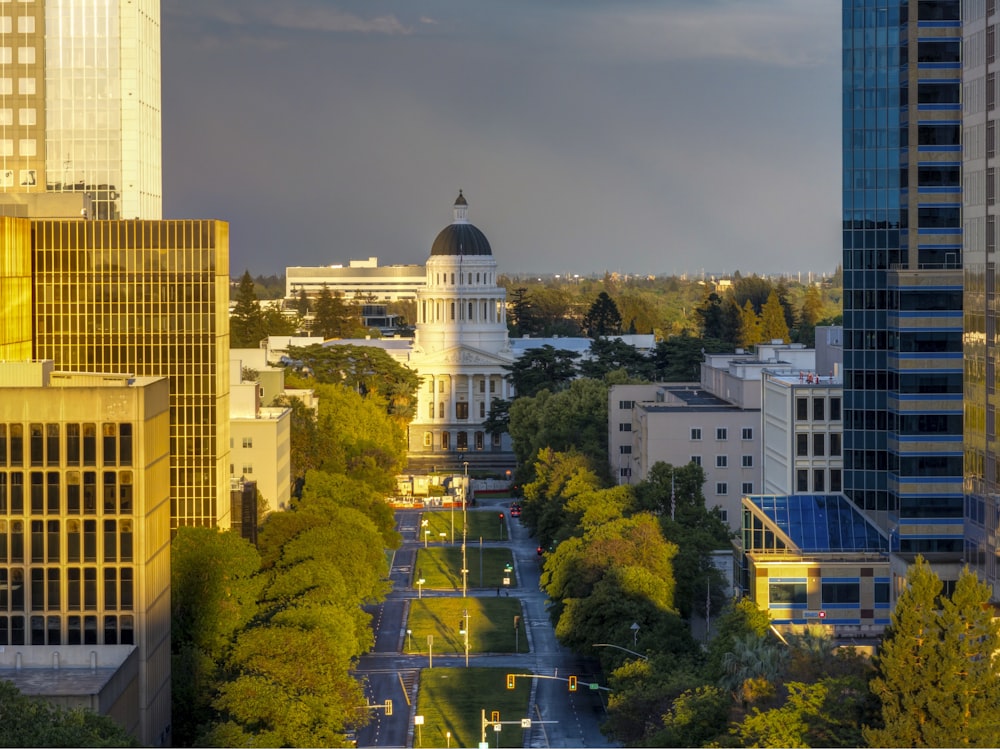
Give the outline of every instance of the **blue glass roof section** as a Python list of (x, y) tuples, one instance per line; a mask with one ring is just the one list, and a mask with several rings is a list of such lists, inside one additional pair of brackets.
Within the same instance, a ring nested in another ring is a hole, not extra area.
[(854, 552), (884, 552), (888, 550), (888, 541), (874, 525), (866, 519), (856, 507), (842, 495), (836, 494), (810, 495), (805, 494), (784, 496), (752, 496), (748, 498), (779, 530), (788, 536), (801, 553)]

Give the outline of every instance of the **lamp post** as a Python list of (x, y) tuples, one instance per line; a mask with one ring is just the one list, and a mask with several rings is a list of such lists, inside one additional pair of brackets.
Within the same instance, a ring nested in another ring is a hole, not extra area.
[(462, 547), (462, 565), (463, 587), (463, 599), (467, 594), (467, 578), (468, 574), (467, 555), (467, 533), (468, 529), (467, 520), (467, 511), (466, 511), (468, 495), (468, 461), (463, 461), (465, 477), (465, 482), (463, 486), (463, 496), (462, 500), (463, 522)]
[(633, 633), (633, 642), (635, 648), (637, 645), (637, 636), (640, 626), (634, 621), (630, 628)]
[(466, 669), (469, 665), (469, 616), (468, 609), (465, 609), (463, 613), (463, 625), (464, 627), (461, 632), (464, 636), (465, 662)]
[(418, 578), (416, 582), (418, 587), (418, 599), (422, 599), (422, 587), (425, 582), (425, 579), (421, 577), (422, 578)]
[(421, 526), (424, 530), (424, 540), (425, 548), (427, 548), (427, 537), (429, 534), (428, 526), (429, 522), (428, 519), (421, 519)]
[(407, 648), (409, 652), (412, 652), (412, 630), (407, 628), (406, 632), (408, 641), (408, 648)]

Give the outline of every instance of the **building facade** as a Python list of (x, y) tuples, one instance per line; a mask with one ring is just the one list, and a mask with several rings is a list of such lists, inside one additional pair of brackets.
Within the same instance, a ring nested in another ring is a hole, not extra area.
[(60, 370), (112, 373), (129, 372), (139, 376), (165, 376), (170, 382), (171, 422), (171, 462), (170, 481), (173, 527), (188, 525), (229, 527), (229, 423), (228, 224), (207, 220), (149, 221), (87, 221), (76, 219), (32, 221), (35, 358), (52, 359)]
[(412, 463), (421, 459), (451, 458), (482, 464), (497, 458), (512, 460), (509, 435), (492, 436), (483, 428), (495, 399), (509, 400), (514, 396), (504, 368), (514, 363), (506, 322), (505, 289), (497, 284), (496, 261), (486, 236), (467, 219), (467, 199), (460, 193), (453, 207), (453, 222), (436, 236), (426, 266), (425, 286), (417, 292), (417, 323), (408, 365), (421, 375), (416, 414), (409, 428), (409, 450)]
[[(55, 372), (51, 361), (0, 363), (0, 670), (27, 694), (69, 696), (74, 673), (107, 672), (97, 685), (82, 681), (81, 688), (108, 696), (98, 707), (133, 732), (144, 746), (169, 745), (170, 719), (170, 404), (168, 380), (127, 375)], [(124, 683), (107, 687), (116, 678)]]
[(997, 180), (996, 157), (998, 119), (997, 100), (998, 63), (997, 4), (991, 0), (964, 2), (963, 117), (963, 166), (967, 187), (963, 197), (963, 217), (965, 272), (964, 279), (964, 389), (965, 407), (964, 440), (966, 561), (977, 574), (993, 586), (995, 600), (1000, 599), (1000, 476), (997, 457), (1000, 447), (997, 435), (997, 382), (1000, 354), (996, 335), (998, 320), (996, 293), (998, 287), (997, 248)]
[(897, 534), (903, 563), (920, 554), (932, 561), (944, 579), (954, 579), (963, 548), (962, 437), (962, 232), (962, 100), (962, 52), (960, 0), (843, 0), (843, 220), (844, 492), (856, 505), (872, 515), (883, 529)]
[(162, 211), (160, 84), (160, 0), (37, 0), (32, 2), (0, 3), (0, 192), (82, 192), (90, 195), (93, 218), (108, 219), (129, 218), (160, 219)]
[(426, 269), (419, 265), (399, 265), (379, 266), (377, 257), (370, 257), (366, 260), (350, 260), (347, 266), (337, 265), (318, 267), (307, 267), (295, 266), (286, 268), (286, 301), (291, 304), (304, 292), (308, 298), (315, 298), (325, 288), (334, 294), (339, 293), (348, 299), (360, 299), (384, 302), (416, 299), (418, 291), (426, 285)]

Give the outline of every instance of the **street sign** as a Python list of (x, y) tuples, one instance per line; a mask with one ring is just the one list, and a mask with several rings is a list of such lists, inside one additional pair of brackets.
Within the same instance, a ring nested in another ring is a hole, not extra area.
[(521, 721), (521, 727), (524, 728), (530, 728), (531, 726), (531, 719), (529, 718), (522, 718)]
[(415, 716), (414, 717), (414, 724), (419, 726), (424, 724), (424, 716), (422, 715), (417, 715)]
[(510, 585), (510, 578), (508, 577), (504, 577), (503, 580), (503, 585), (508, 586)]

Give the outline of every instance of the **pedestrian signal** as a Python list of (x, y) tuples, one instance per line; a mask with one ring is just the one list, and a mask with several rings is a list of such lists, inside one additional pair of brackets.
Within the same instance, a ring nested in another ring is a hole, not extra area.
[(571, 675), (568, 679), (569, 691), (573, 692), (577, 691), (577, 676)]
[(515, 674), (507, 674), (507, 690), (511, 690), (515, 689)]

